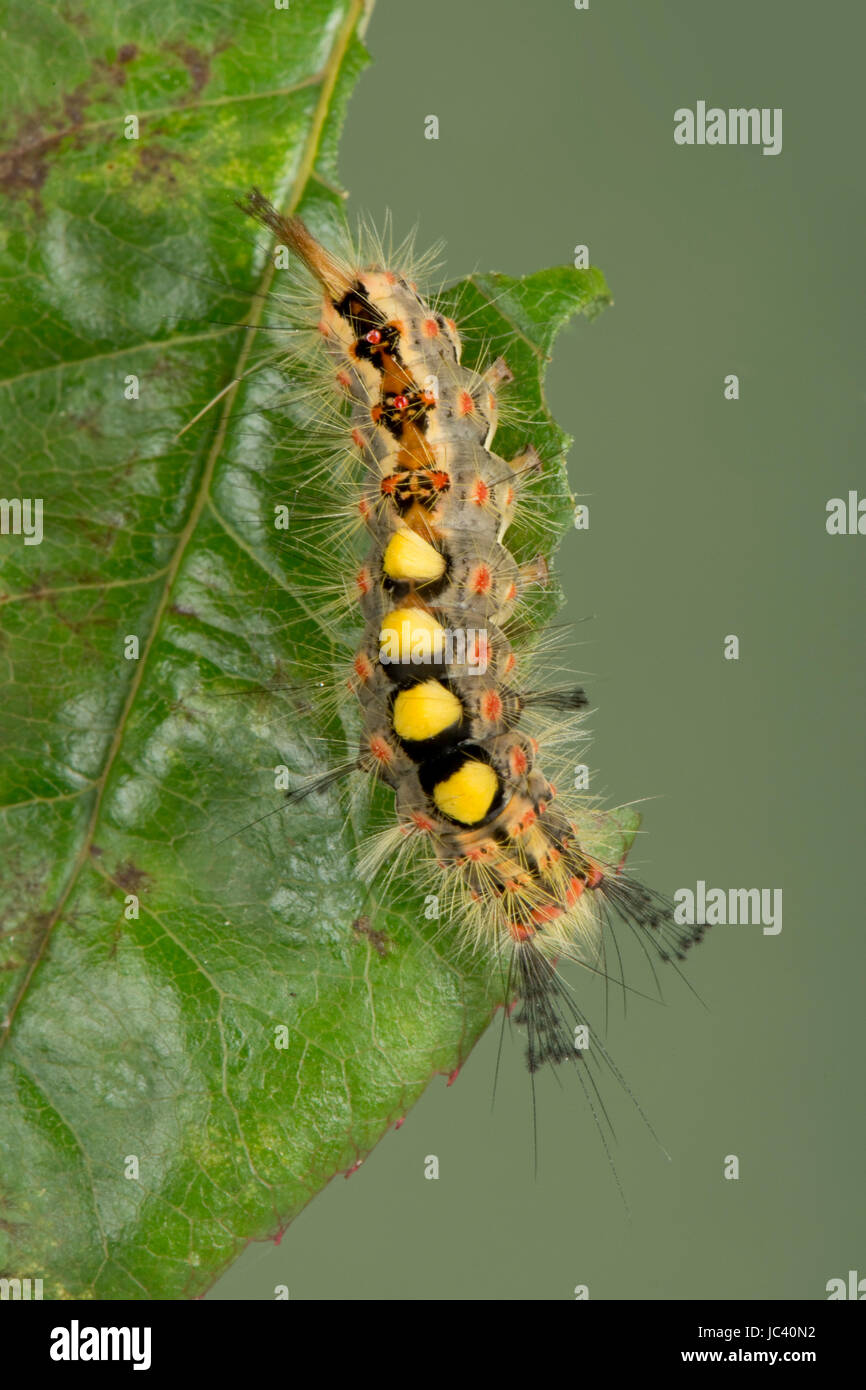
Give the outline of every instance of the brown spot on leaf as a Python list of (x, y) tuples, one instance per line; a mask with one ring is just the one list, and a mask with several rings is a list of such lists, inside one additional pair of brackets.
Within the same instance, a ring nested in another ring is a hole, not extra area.
[(190, 98), (194, 98), (199, 95), (210, 79), (210, 55), (203, 52), (191, 44), (180, 42), (165, 46), (169, 51), (175, 53), (187, 68), (191, 84)]
[(85, 10), (76, 9), (67, 0), (63, 0), (58, 9), (58, 15), (64, 22), (84, 33), (90, 32), (90, 19)]
[(85, 411), (78, 413), (69, 413), (66, 417), (69, 426), (73, 431), (86, 434), (93, 439), (100, 439), (104, 437), (103, 431), (100, 427), (101, 405), (94, 404)]
[(207, 85), (211, 76), (211, 63), (214, 56), (230, 46), (231, 41), (226, 38), (217, 42), (209, 52), (200, 49), (191, 44), (181, 41), (164, 45), (165, 50), (176, 55), (187, 69), (190, 81), (190, 89), (181, 100), (182, 103), (187, 103), (195, 100)]
[(108, 552), (114, 547), (120, 527), (110, 522), (99, 523), (83, 518), (77, 518), (78, 524), (82, 533), (93, 547)]
[(35, 122), (31, 127), (20, 132), (18, 145), (0, 152), (0, 191), (12, 197), (29, 196), (35, 209), (41, 208), (38, 193), (47, 178), (49, 170), (48, 157), (62, 138), (62, 135), (46, 136)]
[(127, 860), (114, 871), (112, 878), (119, 887), (129, 893), (138, 894), (142, 888), (146, 888), (150, 881), (150, 877), (144, 870), (140, 868), (131, 860)]
[(177, 185), (177, 179), (172, 164), (183, 163), (183, 156), (178, 152), (156, 142), (142, 141), (138, 148), (138, 169), (141, 176), (149, 180), (161, 178), (169, 185)]
[(380, 957), (385, 957), (390, 947), (389, 939), (384, 931), (374, 929), (368, 916), (362, 914), (352, 922), (352, 929), (359, 936), (366, 937)]
[(52, 913), (45, 911), (30, 915), (23, 924), (22, 930), (28, 943), (27, 957), (30, 961), (37, 956), (48, 933), (51, 929), (53, 922)]
[(146, 380), (156, 379), (181, 380), (186, 379), (188, 372), (188, 363), (175, 356), (168, 354), (158, 356), (147, 373)]
[[(117, 105), (116, 90), (127, 85), (128, 65), (138, 54), (138, 47), (130, 42), (119, 46), (113, 59), (92, 57), (88, 76), (70, 91), (58, 96), (54, 105), (39, 105), (15, 117), (15, 125), (0, 130), (0, 192), (12, 197), (29, 199), (35, 213), (42, 213), (40, 191), (50, 172), (53, 158), (64, 141), (71, 140), (79, 149), (86, 141), (98, 140), (110, 145), (117, 141), (125, 111)], [(85, 17), (70, 10), (64, 16), (70, 24), (86, 27)], [(200, 71), (200, 56), (194, 49), (196, 73)], [(191, 98), (186, 92), (177, 104), (182, 105)]]

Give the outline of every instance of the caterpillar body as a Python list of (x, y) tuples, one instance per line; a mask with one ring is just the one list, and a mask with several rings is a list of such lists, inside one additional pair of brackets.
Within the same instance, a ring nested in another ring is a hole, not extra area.
[[(531, 442), (509, 462), (492, 452), (501, 389), (512, 374), (500, 357), (481, 372), (462, 366), (460, 331), (396, 267), (340, 257), (318, 243), (299, 218), (283, 216), (255, 189), (239, 206), (278, 237), (313, 278), (318, 362), (341, 402), (361, 478), (354, 514), (368, 535), (369, 552), (354, 577), (354, 597), (363, 626), (347, 682), (360, 704), (362, 731), (356, 766), (394, 791), (395, 822), (365, 859), (368, 874), (388, 858), (418, 855), (449, 890), (459, 941), (501, 963), (508, 999), (517, 998), (517, 1021), (526, 1027), (528, 1069), (581, 1058), (573, 1027), (580, 1015), (556, 969), (560, 957), (592, 965), (601, 959), (612, 910), (664, 959), (681, 959), (702, 928), (677, 926), (666, 901), (587, 849), (580, 822), (588, 808), (570, 802), (545, 775), (531, 721), (542, 710), (553, 711), (558, 723), (577, 719), (588, 702), (582, 688), (535, 689), (509, 641), (509, 625), (527, 590), (548, 580), (543, 558), (518, 565), (505, 541), (526, 480), (543, 466)], [(312, 788), (306, 785), (288, 797), (295, 802)]]

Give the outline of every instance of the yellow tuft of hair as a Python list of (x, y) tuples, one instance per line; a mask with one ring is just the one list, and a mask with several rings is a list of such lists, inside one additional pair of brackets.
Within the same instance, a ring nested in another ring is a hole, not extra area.
[(433, 616), (423, 609), (406, 607), (392, 610), (383, 618), (380, 633), (380, 660), (383, 664), (402, 663), (428, 664), (432, 661), (442, 662), (445, 650), (445, 631)]
[(433, 788), (433, 800), (441, 812), (461, 824), (472, 825), (481, 822), (489, 811), (497, 793), (498, 779), (494, 770), (486, 763), (475, 760), (467, 760), (456, 772)]
[(394, 701), (392, 717), (392, 724), (395, 732), (401, 738), (412, 741), (421, 741), (434, 738), (452, 725), (459, 721), (462, 715), (462, 705), (458, 698), (438, 681), (431, 679), (417, 684), (399, 692)]
[(391, 579), (397, 581), (411, 581), (417, 583), (431, 583), (441, 578), (445, 570), (445, 558), (433, 546), (410, 530), (395, 532), (388, 543), (383, 556), (383, 571)]

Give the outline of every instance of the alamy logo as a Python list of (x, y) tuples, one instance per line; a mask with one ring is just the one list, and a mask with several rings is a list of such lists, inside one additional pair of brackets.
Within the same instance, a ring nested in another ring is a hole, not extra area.
[(849, 1270), (847, 1284), (844, 1278), (839, 1277), (830, 1279), (825, 1286), (829, 1301), (842, 1300), (849, 1300), (866, 1301), (866, 1278), (860, 1278), (857, 1270)]
[(678, 108), (674, 114), (674, 142), (679, 145), (763, 145), (763, 155), (778, 155), (782, 149), (782, 108), (725, 108), (707, 107), (706, 101), (698, 100), (694, 111), (690, 108)]
[(380, 633), (379, 662), (384, 666), (395, 664), (429, 665), (433, 664), (466, 665), (470, 675), (487, 673), (489, 643), (486, 629), (457, 629), (443, 628), (433, 621), (425, 625), (417, 618), (413, 620), (406, 619), (395, 625), (384, 627)]
[(0, 1301), (10, 1300), (43, 1300), (43, 1281), (40, 1277), (35, 1279), (25, 1278), (0, 1278)]
[(674, 922), (683, 925), (762, 925), (764, 935), (777, 935), (782, 929), (782, 889), (707, 888), (705, 881), (697, 881), (696, 890), (681, 888), (674, 893)]
[(24, 535), (24, 545), (39, 545), (43, 538), (43, 499), (0, 498), (0, 535)]
[(77, 1319), (73, 1319), (69, 1327), (58, 1326), (52, 1329), (51, 1335), (50, 1358), (57, 1361), (132, 1361), (134, 1370), (148, 1370), (151, 1364), (151, 1327), (108, 1327), (80, 1326)]
[(831, 535), (866, 535), (866, 499), (860, 499), (856, 490), (848, 490), (847, 501), (842, 498), (830, 498), (826, 504), (827, 516), (825, 526), (827, 533)]

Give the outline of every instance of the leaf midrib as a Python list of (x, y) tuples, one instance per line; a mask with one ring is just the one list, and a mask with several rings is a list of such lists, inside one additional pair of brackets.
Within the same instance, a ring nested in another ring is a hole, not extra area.
[[(97, 781), (94, 807), (75, 860), (18, 988), (13, 997), (0, 1034), (0, 1049), (5, 1045), (11, 1034), (15, 1018), (36, 970), (43, 959), (55, 927), (77, 882), (83, 866), (88, 862), (110, 773), (122, 745), (128, 718), (137, 698), (151, 651), (156, 640), (176, 577), (209, 496), (212, 479), (221, 454), (244, 368), (251, 352), (254, 333), (247, 333), (234, 372), (235, 379), (226, 396), (219, 422), (186, 523), (179, 536), (148, 636), (135, 670), (101, 774)], [(321, 72), (321, 89), (304, 151), (285, 206), (286, 215), (290, 215), (298, 205), (312, 173), (337, 79), (349, 45), (365, 8), (365, 0), (352, 0), (328, 60)], [(243, 323), (254, 330), (258, 325), (275, 271), (274, 262), (270, 257)]]

